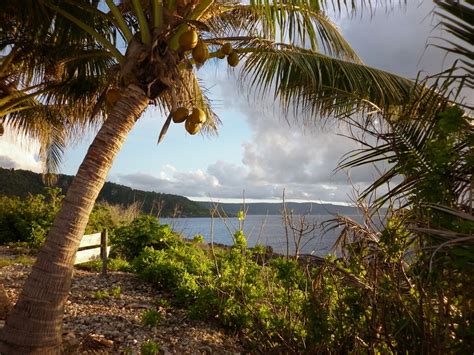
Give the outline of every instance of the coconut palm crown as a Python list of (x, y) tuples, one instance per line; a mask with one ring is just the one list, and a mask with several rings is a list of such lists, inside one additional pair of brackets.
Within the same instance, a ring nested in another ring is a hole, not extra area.
[(185, 127), (192, 135), (200, 130), (215, 131), (218, 121), (197, 77), (197, 70), (209, 62), (226, 59), (231, 69), (241, 63), (240, 79), (260, 95), (271, 95), (281, 103), (284, 111), (294, 110), (307, 119), (330, 114), (343, 116), (360, 111), (380, 111), (404, 103), (414, 86), (410, 81), (389, 73), (364, 66), (324, 12), (330, 5), (341, 6), (351, 11), (357, 8), (358, 2), (299, 0), (283, 2), (276, 0), (253, 0), (249, 3), (209, 0), (181, 0), (77, 1), (23, 0), (27, 4), (38, 6), (49, 15), (50, 25), (40, 25), (45, 41), (24, 41), (24, 36), (15, 37), (8, 45), (11, 53), (22, 48), (18, 43), (30, 43), (37, 53), (56, 53), (49, 62), (45, 56), (16, 56), (11, 60), (17, 70), (16, 74), (3, 77), (16, 92), (3, 94), (10, 99), (25, 94), (36, 100), (34, 109), (28, 100), (13, 101), (15, 105), (0, 106), (0, 112), (21, 131), (28, 131), (33, 118), (40, 120), (56, 112), (58, 130), (70, 130), (69, 120), (80, 123), (97, 120), (103, 122), (73, 181), (17, 303), (8, 318), (0, 337), (0, 352), (5, 353), (60, 353), (62, 319), (71, 281), (75, 255), (97, 196), (117, 154), (136, 121), (150, 104), (158, 105), (167, 116), (159, 136), (163, 138), (172, 119), (178, 121), (184, 118), (176, 112), (189, 112)]

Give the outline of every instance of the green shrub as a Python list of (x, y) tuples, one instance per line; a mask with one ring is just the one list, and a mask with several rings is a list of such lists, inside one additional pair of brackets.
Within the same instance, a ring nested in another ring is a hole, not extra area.
[(159, 345), (156, 343), (152, 341), (145, 341), (141, 346), (140, 351), (141, 355), (155, 355), (159, 354)]
[(122, 294), (122, 289), (120, 285), (115, 287), (110, 290), (109, 291), (109, 295), (112, 297), (116, 298), (120, 298)]
[(205, 239), (203, 235), (198, 234), (193, 237), (193, 243), (196, 244), (201, 244), (205, 243)]
[(131, 261), (141, 253), (145, 247), (152, 247), (155, 249), (161, 249), (169, 247), (177, 243), (179, 240), (177, 236), (168, 225), (161, 225), (156, 217), (147, 215), (143, 215), (133, 220), (129, 225), (127, 225), (116, 229), (114, 237), (111, 240), (114, 252), (120, 256), (124, 257), (127, 261)]
[(224, 325), (245, 334), (249, 341), (262, 349), (283, 350), (282, 340), (298, 349), (305, 341), (307, 334), (304, 309), (309, 302), (305, 289), (304, 274), (295, 261), (283, 259), (274, 262), (272, 266), (262, 266), (255, 262), (253, 253), (246, 249), (246, 240), (243, 233), (237, 233), (235, 246), (229, 250), (216, 250), (215, 259), (209, 253), (192, 243), (180, 242), (158, 251), (147, 246), (133, 263), (135, 268), (143, 278), (158, 285), (162, 289), (172, 292), (174, 300), (187, 307), (190, 317), (203, 319), (216, 318)]
[(61, 204), (63, 196), (60, 195), (60, 189), (48, 188), (45, 195), (31, 195), (23, 200), (17, 197), (12, 197), (0, 196), (0, 244), (6, 244), (12, 242), (27, 242), (31, 247), (38, 248), (44, 241), (48, 231)]
[(134, 267), (144, 279), (156, 284), (165, 289), (174, 293), (176, 302), (181, 303), (189, 303), (194, 299), (199, 289), (199, 280), (210, 274), (211, 261), (203, 250), (181, 241), (176, 241), (174, 245), (166, 249), (156, 250), (150, 247), (146, 247), (133, 263)]
[(122, 293), (122, 289), (120, 285), (111, 289), (105, 290), (98, 290), (94, 292), (93, 293), (92, 297), (95, 299), (101, 300), (106, 299), (110, 297), (116, 298), (120, 298)]
[(108, 290), (96, 290), (98, 291), (94, 291), (92, 296), (94, 299), (101, 300), (109, 298), (110, 295), (109, 294)]
[(142, 323), (144, 326), (155, 327), (158, 325), (161, 319), (161, 313), (156, 310), (147, 310), (142, 312), (141, 317)]
[[(27, 243), (30, 248), (38, 249), (43, 244), (56, 215), (61, 205), (63, 197), (59, 188), (45, 188), (45, 194), (31, 195), (26, 198), (0, 196), (0, 245), (22, 242)], [(130, 222), (138, 213), (136, 206), (125, 208), (104, 203), (95, 205), (89, 219), (86, 229), (86, 233), (95, 233), (107, 228), (110, 236), (113, 239), (114, 229)]]

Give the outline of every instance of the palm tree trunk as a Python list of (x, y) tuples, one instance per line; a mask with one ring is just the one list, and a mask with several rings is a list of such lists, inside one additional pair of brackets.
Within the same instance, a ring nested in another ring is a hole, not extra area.
[(12, 305), (12, 304), (6, 292), (3, 282), (0, 282), (0, 320), (4, 320), (11, 309)]
[(148, 100), (143, 91), (135, 85), (129, 85), (122, 96), (116, 104), (91, 145), (75, 177), (68, 190), (61, 209), (56, 218), (22, 291), (18, 301), (8, 316), (5, 327), (0, 335), (0, 352), (6, 354), (60, 354), (64, 308), (70, 288), (75, 255), (96, 199), (103, 185), (114, 160), (128, 134), (148, 104)]

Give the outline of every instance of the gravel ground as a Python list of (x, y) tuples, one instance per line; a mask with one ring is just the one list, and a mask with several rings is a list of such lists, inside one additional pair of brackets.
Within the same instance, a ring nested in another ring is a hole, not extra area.
[[(145, 341), (152, 341), (159, 344), (161, 354), (239, 354), (245, 352), (236, 337), (228, 334), (213, 323), (190, 320), (183, 310), (166, 305), (165, 297), (158, 291), (139, 279), (133, 274), (118, 272), (110, 272), (105, 278), (98, 274), (80, 270), (76, 270), (74, 275), (72, 289), (66, 306), (64, 322), (64, 339), (69, 348), (68, 353), (111, 354), (139, 354), (141, 346)], [(16, 264), (0, 267), (0, 279), (3, 279), (8, 296), (12, 301), (16, 300), (29, 271), (29, 266)], [(156, 327), (144, 326), (142, 322), (142, 313), (147, 310), (157, 310), (161, 315), (161, 319)], [(115, 289), (115, 294), (101, 299), (97, 296), (102, 291), (111, 291)]]

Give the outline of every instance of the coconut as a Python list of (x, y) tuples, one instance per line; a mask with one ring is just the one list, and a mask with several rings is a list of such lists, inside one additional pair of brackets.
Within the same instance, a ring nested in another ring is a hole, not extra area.
[(216, 57), (220, 59), (224, 59), (226, 55), (225, 56), (225, 52), (224, 54), (220, 48), (216, 53)]
[(190, 50), (194, 48), (195, 48), (198, 43), (198, 35), (197, 31), (193, 29), (190, 29), (186, 31), (179, 37), (179, 40), (180, 48), (184, 50)]
[(194, 123), (188, 118), (185, 123), (185, 128), (188, 133), (192, 135), (194, 135), (199, 132), (202, 126), (202, 124), (198, 123)]
[(221, 50), (225, 55), (229, 55), (233, 52), (233, 48), (231, 43), (229, 42), (227, 42), (222, 45)]
[(185, 121), (189, 114), (189, 110), (187, 108), (183, 107), (180, 107), (174, 111), (172, 115), (173, 122), (176, 123), (181, 123)]
[(190, 114), (187, 120), (188, 121), (190, 121), (195, 124), (198, 124), (206, 122), (207, 118), (205, 112), (202, 110), (198, 108), (193, 108), (191, 115)]
[(239, 63), (239, 58), (237, 53), (236, 52), (232, 52), (227, 58), (227, 61), (230, 66), (233, 67), (237, 66)]
[(199, 41), (195, 48), (192, 51), (192, 56), (195, 62), (199, 64), (203, 64), (209, 57), (209, 52), (207, 46), (203, 41)]

